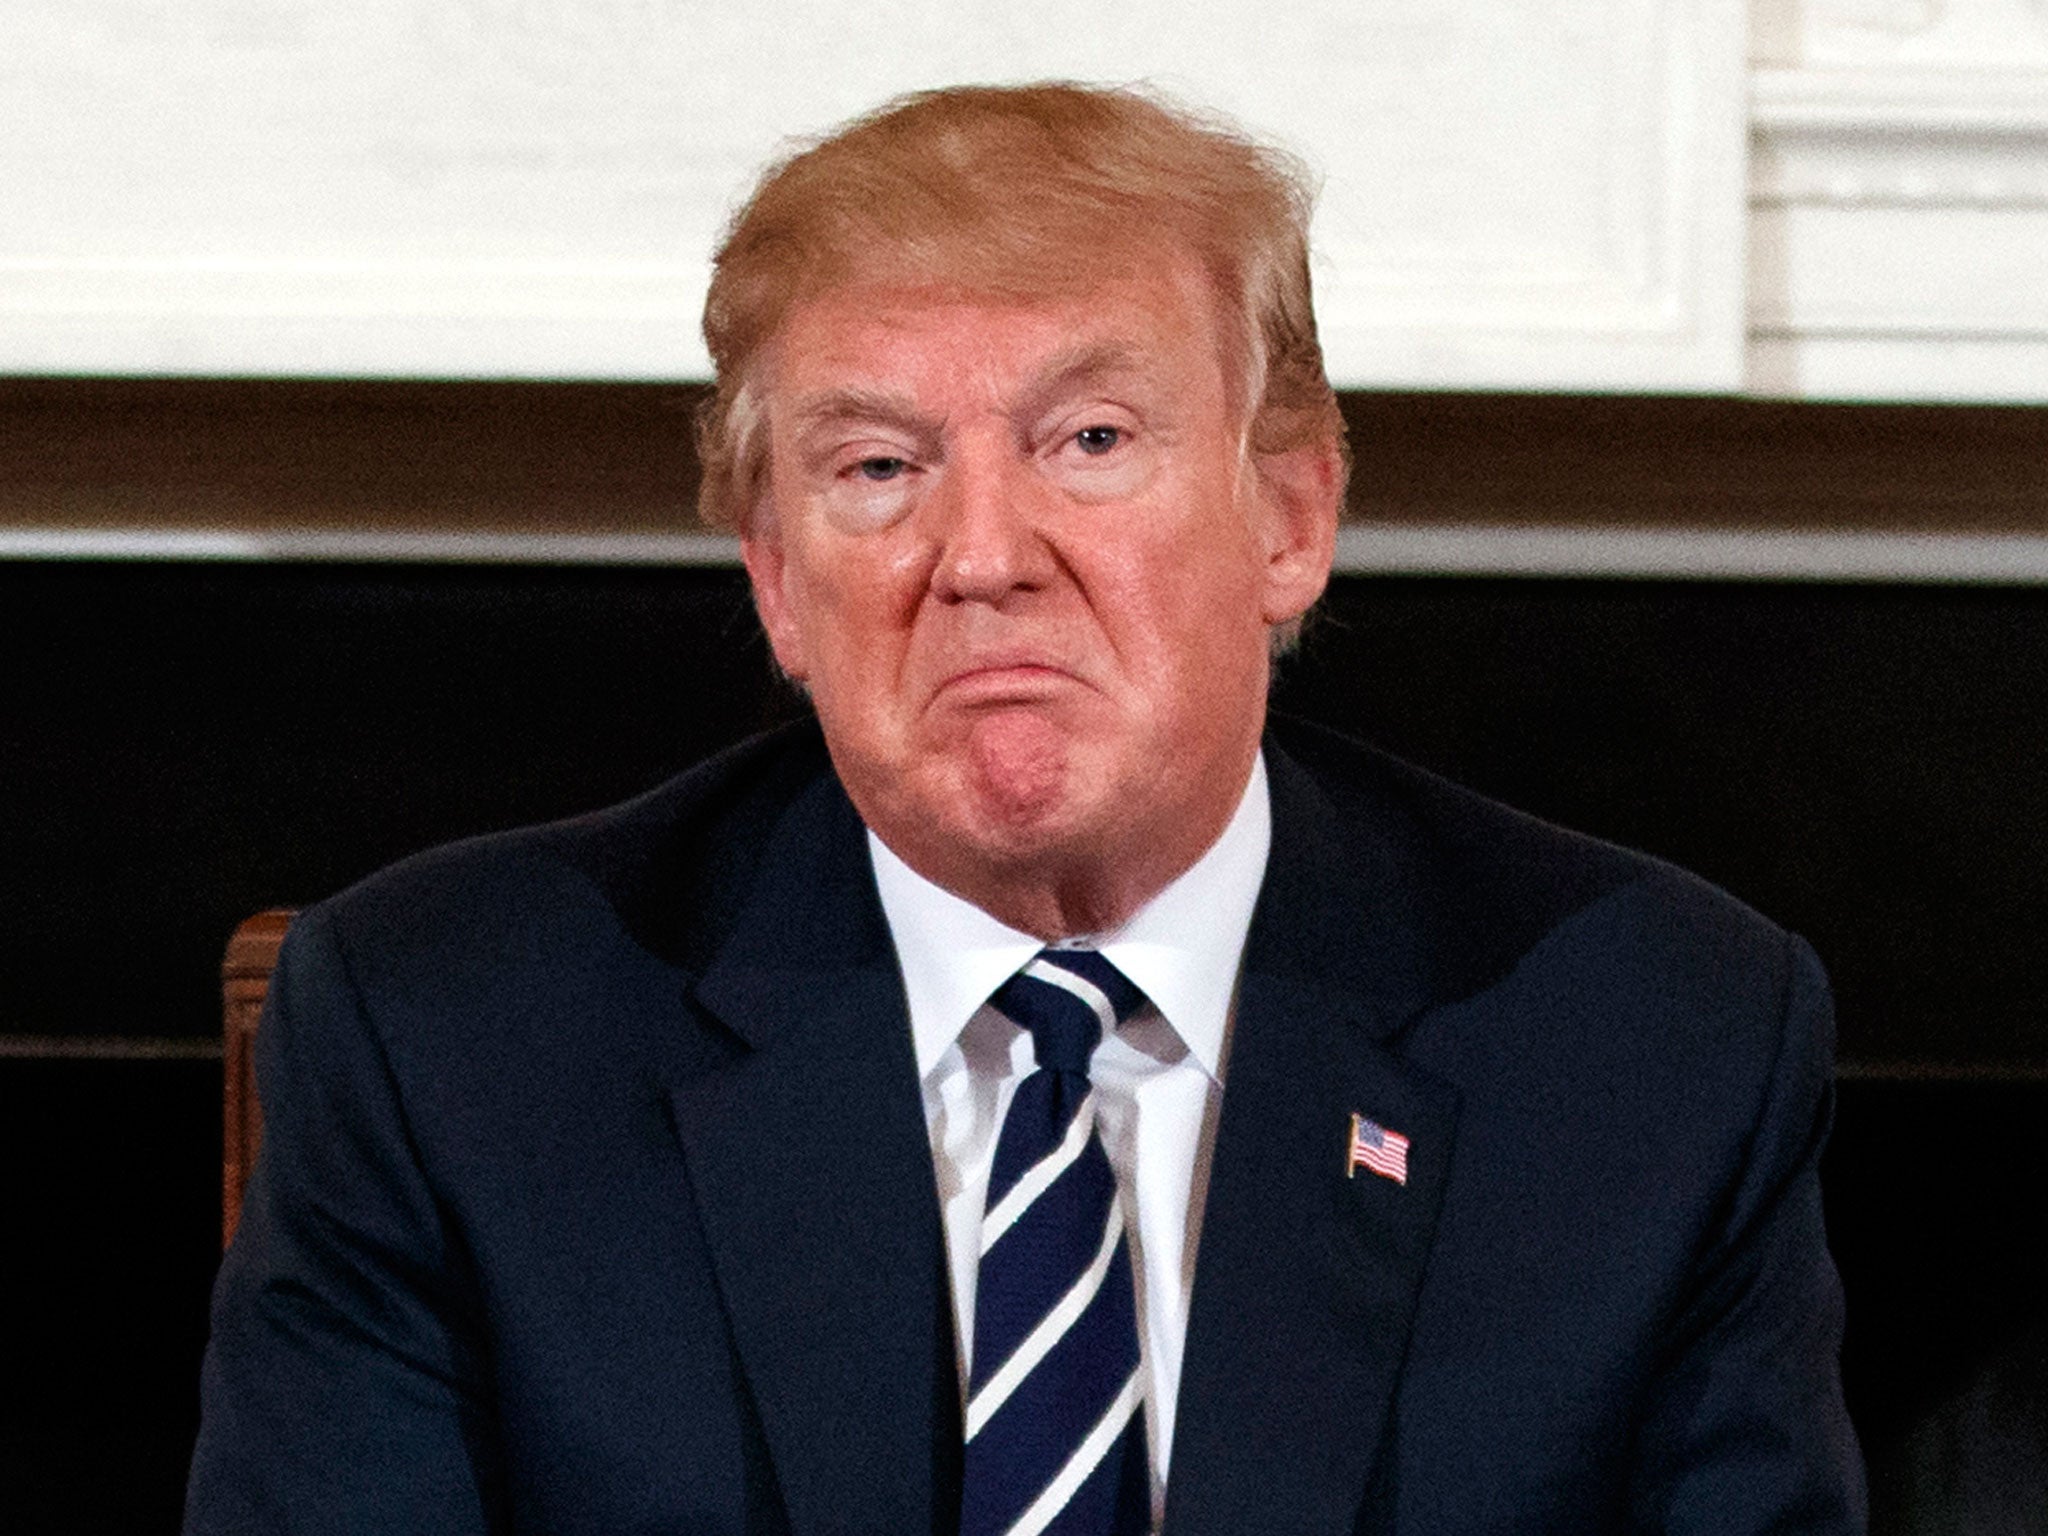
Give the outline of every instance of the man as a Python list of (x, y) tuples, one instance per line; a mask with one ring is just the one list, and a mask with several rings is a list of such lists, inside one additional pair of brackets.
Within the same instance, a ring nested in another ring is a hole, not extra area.
[(259, 1050), (269, 1136), (218, 1291), (188, 1531), (1106, 1532), (1849, 1531), (1860, 1526), (1861, 1480), (1836, 1381), (1841, 1299), (1822, 1235), (1815, 1166), (1829, 1107), (1827, 994), (1804, 946), (1680, 872), (1540, 825), (1335, 738), (1265, 722), (1270, 662), (1325, 586), (1345, 474), (1340, 425), (1314, 338), (1301, 177), (1270, 152), (1134, 94), (1059, 86), (912, 97), (776, 167), (729, 232), (705, 314), (719, 385), (703, 429), (706, 514), (736, 528), (774, 655), (815, 704), (816, 723), (747, 744), (623, 809), (422, 856), (304, 914), (288, 945)]

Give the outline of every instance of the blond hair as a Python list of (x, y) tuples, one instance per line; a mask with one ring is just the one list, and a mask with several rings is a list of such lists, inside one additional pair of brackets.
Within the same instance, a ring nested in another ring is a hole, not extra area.
[(1248, 419), (1254, 456), (1342, 441), (1343, 425), (1324, 368), (1313, 315), (1306, 239), (1314, 185), (1296, 158), (1143, 90), (1055, 82), (1013, 87), (958, 87), (903, 96), (771, 166), (731, 222), (717, 253), (702, 324), (718, 384), (699, 412), (700, 516), (712, 528), (745, 528), (764, 487), (766, 446), (758, 396), (761, 357), (792, 304), (852, 281), (936, 283), (1023, 301), (1082, 292), (1119, 256), (1138, 267), (1164, 244), (1193, 255), (1216, 294), (1225, 365)]

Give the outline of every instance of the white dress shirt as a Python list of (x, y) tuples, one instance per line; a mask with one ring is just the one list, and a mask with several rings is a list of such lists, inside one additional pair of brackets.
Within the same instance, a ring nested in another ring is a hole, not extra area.
[[(1090, 1070), (1098, 1101), (1097, 1127), (1117, 1180), (1132, 1249), (1156, 1522), (1161, 1518), (1196, 1248), (1222, 1091), (1239, 965), (1270, 846), (1270, 804), (1262, 756), (1229, 824), (1203, 857), (1114, 932), (1068, 942), (1099, 950), (1144, 992), (1149, 1003), (1095, 1049)], [(916, 874), (870, 832), (869, 844), (882, 904), (902, 970), (941, 1202), (963, 1384), (969, 1379), (980, 1224), (1000, 1121), (1018, 1081), (1036, 1066), (1030, 1036), (987, 1005), (990, 995), (1044, 946)]]

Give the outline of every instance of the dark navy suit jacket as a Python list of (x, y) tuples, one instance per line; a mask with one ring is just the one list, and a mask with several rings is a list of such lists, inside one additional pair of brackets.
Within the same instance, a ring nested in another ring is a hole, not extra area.
[[(901, 984), (856, 816), (808, 725), (745, 745), (625, 808), (421, 855), (304, 914), (292, 930), (257, 1049), (268, 1136), (217, 1288), (188, 1532), (948, 1533), (957, 1507), (959, 1411), (937, 1196)], [(1333, 737), (1283, 726), (1269, 737), (1273, 851), (1248, 942), (1191, 1306), (1166, 1525), (1172, 1536), (1334, 1536), (1347, 1532), (1843, 1532), (1861, 1528), (1861, 1476), (1837, 1381), (1841, 1294), (1825, 1247), (1815, 1169), (1830, 1110), (1830, 1014), (1821, 971), (1801, 943), (1683, 872), (1540, 824)], [(1411, 1138), (1407, 1184), (1346, 1170), (1353, 1112)]]

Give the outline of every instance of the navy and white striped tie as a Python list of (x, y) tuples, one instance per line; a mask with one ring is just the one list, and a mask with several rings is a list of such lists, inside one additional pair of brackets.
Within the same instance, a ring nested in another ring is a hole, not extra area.
[(971, 1372), (966, 1410), (962, 1536), (1140, 1536), (1150, 1528), (1150, 1484), (1131, 1259), (1113, 1172), (1094, 1128), (1094, 1100), (1088, 1079), (1089, 1057), (1103, 1034), (1140, 1007), (1144, 996), (1111, 963), (1092, 951), (1045, 950), (994, 994), (991, 1005), (1033, 1036), (1038, 1066), (1015, 1089), (998, 1137), (981, 1230)]

